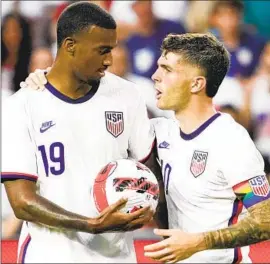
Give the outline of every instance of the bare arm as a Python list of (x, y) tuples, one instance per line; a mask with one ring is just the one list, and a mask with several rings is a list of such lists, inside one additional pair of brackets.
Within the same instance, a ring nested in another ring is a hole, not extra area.
[(136, 229), (141, 227), (143, 224), (148, 222), (152, 217), (151, 212), (149, 212), (149, 208), (143, 208), (131, 214), (125, 214), (117, 212), (127, 201), (123, 199), (105, 209), (97, 218), (90, 218), (70, 212), (64, 209), (36, 193), (36, 183), (26, 180), (15, 180), (13, 181), (6, 181), (5, 186), (11, 205), (17, 218), (24, 220), (41, 224), (54, 228), (63, 229), (67, 229), (91, 233), (100, 233), (108, 231), (119, 230), (123, 231)]
[(160, 190), (159, 197), (159, 202), (155, 212), (154, 219), (159, 228), (167, 229), (168, 227), (168, 217), (167, 204), (165, 196), (163, 179), (161, 170), (160, 166), (157, 161), (157, 154), (156, 147), (154, 147), (152, 152), (149, 158), (145, 163), (146, 166), (150, 168), (155, 175), (158, 181), (159, 185), (159, 192)]
[[(239, 200), (241, 200), (246, 208), (248, 209), (249, 215), (247, 216), (238, 223), (227, 228), (205, 233), (203, 235), (206, 249), (231, 248), (240, 247), (252, 244), (266, 240), (270, 239), (270, 197), (269, 184), (266, 176), (257, 176), (248, 181), (246, 181), (235, 186), (233, 188)], [(264, 195), (258, 195), (253, 192), (252, 186), (252, 182), (258, 182), (256, 181), (264, 182)]]
[(5, 182), (5, 187), (11, 204), (15, 214), (17, 218), (27, 221), (41, 223), (52, 227), (63, 228), (68, 228), (70, 229), (93, 233), (95, 232), (95, 224), (94, 219), (90, 219), (86, 217), (75, 214), (65, 210), (43, 197), (36, 194), (36, 184), (33, 182), (25, 180), (17, 180), (13, 181), (9, 181)]
[(145, 256), (150, 257), (161, 262), (167, 262), (174, 263), (188, 258), (194, 254), (204, 250), (233, 248), (245, 246), (270, 239), (270, 187), (265, 175), (259, 175), (233, 186), (233, 190), (237, 196), (242, 202), (247, 209), (249, 213), (245, 218), (238, 223), (227, 228), (201, 233), (187, 233), (180, 229), (159, 229), (155, 230), (155, 235), (168, 236), (168, 238), (151, 245), (145, 246)]
[(156, 261), (174, 263), (188, 258), (198, 252), (211, 249), (223, 249), (240, 247), (270, 239), (270, 224), (269, 217), (270, 199), (260, 202), (250, 207), (249, 211), (250, 215), (238, 223), (227, 228), (221, 229), (214, 231), (202, 233), (188, 233), (178, 229), (159, 229), (155, 230), (155, 235), (168, 236), (168, 238), (153, 244), (145, 246), (145, 256), (150, 257)]
[(252, 244), (270, 239), (270, 198), (253, 206), (248, 210), (250, 215), (246, 217), (238, 223), (227, 228), (211, 232), (204, 233), (204, 237), (205, 249), (216, 249), (231, 248), (240, 247)]

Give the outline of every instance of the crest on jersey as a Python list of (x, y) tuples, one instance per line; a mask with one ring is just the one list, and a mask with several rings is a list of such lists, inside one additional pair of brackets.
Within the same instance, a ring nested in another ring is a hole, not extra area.
[(107, 111), (105, 111), (105, 114), (106, 128), (109, 133), (115, 137), (117, 137), (123, 133), (124, 129), (124, 123), (123, 112)]
[(249, 179), (249, 183), (252, 189), (254, 194), (258, 196), (266, 197), (268, 194), (270, 190), (268, 189), (270, 189), (268, 181), (265, 175), (260, 175), (262, 176), (258, 176), (250, 180)]
[(207, 152), (199, 151), (195, 150), (193, 154), (193, 156), (191, 161), (190, 170), (194, 177), (196, 177), (196, 178), (202, 174), (205, 170), (206, 165), (207, 161), (208, 154)]

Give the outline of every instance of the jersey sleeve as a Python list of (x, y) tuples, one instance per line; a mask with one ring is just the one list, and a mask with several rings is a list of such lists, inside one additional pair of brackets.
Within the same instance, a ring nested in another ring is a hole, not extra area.
[(224, 166), (225, 176), (231, 187), (255, 177), (265, 175), (264, 168), (264, 162), (262, 157), (260, 153), (253, 142), (248, 133), (243, 127), (239, 126), (237, 131), (235, 131), (235, 134), (232, 134), (233, 139), (230, 145), (227, 143), (228, 148), (223, 155), (223, 160), (225, 164)]
[(135, 117), (131, 126), (131, 132), (129, 140), (129, 156), (143, 163), (144, 162), (148, 159), (151, 153), (151, 152), (155, 145), (155, 135), (153, 126), (152, 126), (148, 117), (147, 112), (146, 106), (142, 98), (140, 98)]
[(25, 107), (23, 103), (16, 99), (16, 93), (13, 99), (13, 97), (6, 101), (3, 106), (2, 113), (2, 157), (1, 178), (1, 182), (9, 180), (20, 179), (24, 179), (32, 181), (37, 181), (37, 170), (35, 152), (35, 148), (30, 136), (27, 121), (27, 117)]
[(233, 190), (237, 197), (242, 200), (243, 205), (247, 208), (251, 207), (252, 206), (263, 201), (270, 199), (270, 186), (266, 176), (264, 175), (259, 175), (261, 176), (257, 176), (233, 186)]

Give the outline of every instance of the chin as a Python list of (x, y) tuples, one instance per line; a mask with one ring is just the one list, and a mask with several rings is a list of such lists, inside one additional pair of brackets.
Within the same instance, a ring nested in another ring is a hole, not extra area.
[(162, 101), (157, 101), (157, 104), (156, 104), (159, 109), (162, 110), (170, 110), (166, 107), (166, 103), (165, 105)]

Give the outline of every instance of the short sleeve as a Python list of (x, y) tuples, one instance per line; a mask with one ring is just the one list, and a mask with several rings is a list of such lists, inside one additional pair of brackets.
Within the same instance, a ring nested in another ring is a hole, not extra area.
[(35, 152), (35, 148), (30, 136), (27, 121), (26, 111), (23, 103), (18, 101), (16, 95), (8, 99), (3, 106), (2, 111), (2, 157), (1, 178), (1, 182), (8, 180), (20, 179), (24, 179), (32, 181), (36, 181), (38, 177), (37, 176), (37, 170)]
[(155, 135), (153, 126), (152, 126), (148, 117), (147, 112), (146, 106), (142, 98), (140, 98), (138, 106), (136, 111), (136, 115), (133, 121), (131, 128), (131, 132), (129, 140), (129, 151), (130, 157), (140, 161), (140, 162), (144, 162), (148, 159), (155, 144)]
[(262, 157), (260, 153), (253, 142), (248, 133), (243, 127), (239, 126), (237, 132), (233, 135), (234, 137), (233, 141), (229, 144), (224, 156), (223, 155), (223, 160), (225, 164), (224, 166), (225, 176), (228, 181), (230, 186), (232, 187), (242, 182), (250, 179), (257, 176), (265, 175), (264, 168), (264, 162)]

